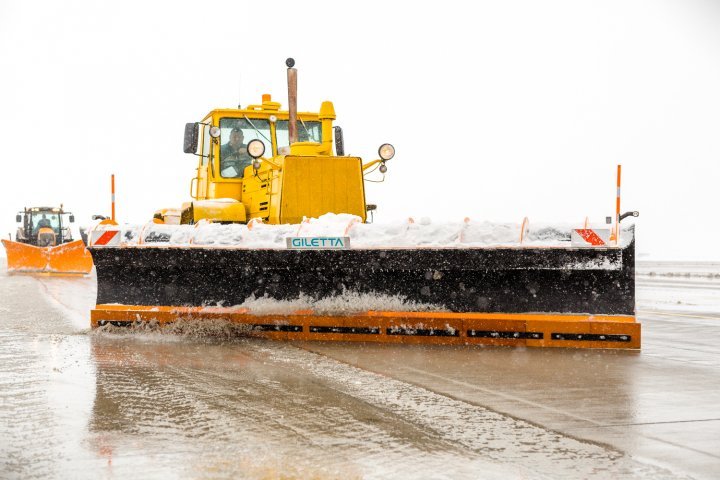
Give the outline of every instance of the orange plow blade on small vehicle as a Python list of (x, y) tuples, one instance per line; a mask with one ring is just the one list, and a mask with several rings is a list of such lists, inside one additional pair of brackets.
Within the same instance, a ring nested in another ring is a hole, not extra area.
[(89, 273), (93, 266), (92, 258), (81, 239), (55, 246), (45, 247), (39, 247), (23, 243), (3, 239), (2, 241), (7, 253), (7, 264), (9, 273), (23, 273), (57, 275), (84, 275)]

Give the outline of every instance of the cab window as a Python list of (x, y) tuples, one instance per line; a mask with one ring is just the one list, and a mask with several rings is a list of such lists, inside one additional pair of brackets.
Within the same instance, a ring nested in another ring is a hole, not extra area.
[(220, 118), (220, 175), (225, 178), (242, 178), (246, 167), (252, 164), (252, 159), (247, 152), (247, 144), (256, 138), (264, 143), (266, 152), (272, 152), (270, 125), (268, 120), (244, 118)]
[[(322, 134), (321, 122), (317, 121), (301, 121), (298, 119), (297, 123), (298, 141), (303, 142), (311, 142), (322, 143)], [(289, 141), (288, 120), (279, 120), (276, 125), (276, 136), (278, 149), (289, 146)]]
[(33, 213), (31, 219), (31, 224), (33, 233), (37, 234), (40, 228), (51, 228), (56, 234), (60, 234), (60, 223), (59, 214), (55, 213), (43, 212), (39, 212), (37, 213)]

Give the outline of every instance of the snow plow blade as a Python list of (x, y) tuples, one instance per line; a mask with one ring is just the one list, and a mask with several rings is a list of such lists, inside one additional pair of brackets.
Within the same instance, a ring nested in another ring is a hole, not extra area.
[[(250, 334), (288, 340), (325, 340), (558, 347), (640, 349), (640, 325), (635, 320), (634, 247), (633, 238), (623, 247), (589, 248), (549, 247), (467, 248), (413, 248), (325, 250), (286, 250), (196, 246), (175, 246), (91, 247), (98, 280), (97, 305), (91, 316), (92, 327), (132, 325), (135, 321), (166, 323), (179, 319), (221, 319), (248, 326)], [(241, 305), (252, 297), (291, 301), (303, 295), (317, 299), (341, 296), (348, 292), (381, 296), (396, 296), (423, 306), (423, 311), (387, 311), (381, 303), (376, 310), (347, 314), (304, 311), (275, 314), (254, 313)]]
[(78, 240), (51, 247), (40, 247), (2, 239), (2, 241), (7, 253), (8, 272), (13, 273), (25, 273), (41, 275), (87, 275), (91, 270), (93, 265), (92, 258), (82, 241)]
[(549, 314), (509, 314), (401, 312), (373, 311), (350, 315), (315, 314), (311, 311), (299, 311), (288, 314), (252, 314), (250, 310), (216, 307), (147, 307), (109, 304), (97, 306), (91, 313), (91, 327), (95, 328), (107, 325), (130, 326), (138, 322), (156, 322), (161, 325), (185, 319), (223, 320), (247, 326), (247, 335), (266, 337), (278, 340), (363, 341), (367, 342), (443, 344), (468, 345), (477, 344), (504, 346), (640, 349), (640, 326), (632, 316), (605, 316)]

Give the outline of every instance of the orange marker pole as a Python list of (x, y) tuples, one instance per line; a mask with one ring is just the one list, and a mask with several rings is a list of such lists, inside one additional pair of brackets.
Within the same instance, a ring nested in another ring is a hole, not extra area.
[(115, 178), (114, 174), (111, 174), (111, 218), (114, 223), (115, 219)]
[(616, 222), (615, 229), (616, 227), (615, 236), (615, 240), (616, 246), (619, 245), (620, 218), (620, 207), (621, 185), (621, 165), (617, 165), (617, 182), (616, 205)]

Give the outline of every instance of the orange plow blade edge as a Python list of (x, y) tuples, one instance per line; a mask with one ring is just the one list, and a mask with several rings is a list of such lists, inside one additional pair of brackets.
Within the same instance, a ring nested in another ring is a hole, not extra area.
[(289, 314), (254, 314), (245, 308), (144, 306), (109, 304), (100, 305), (91, 311), (91, 326), (95, 328), (107, 325), (130, 326), (136, 323), (155, 322), (160, 325), (172, 323), (179, 319), (202, 320), (219, 320), (247, 326), (247, 335), (282, 340), (354, 341), (417, 344), (482, 345), (508, 346), (631, 349), (639, 349), (641, 344), (641, 326), (633, 316), (615, 315), (588, 315), (536, 313), (508, 314), (504, 313), (410, 312), (371, 311), (350, 315), (319, 315), (309, 311), (299, 311)]
[(82, 275), (87, 274), (91, 271), (93, 264), (92, 258), (81, 239), (71, 242), (52, 247), (40, 247), (2, 239), (7, 255), (8, 271), (12, 273), (23, 273), (57, 275)]

